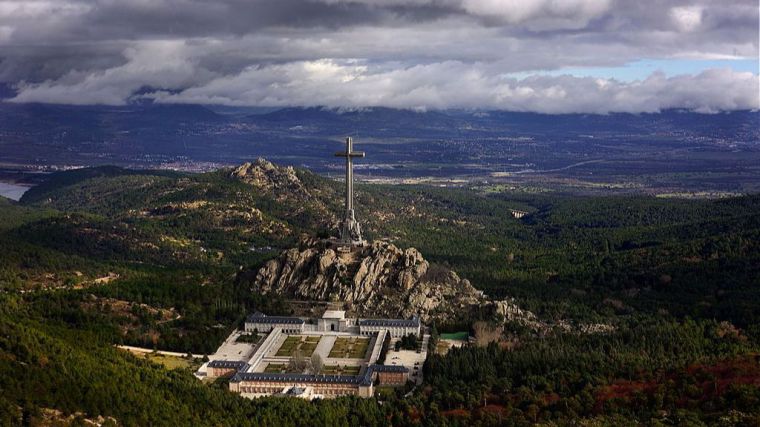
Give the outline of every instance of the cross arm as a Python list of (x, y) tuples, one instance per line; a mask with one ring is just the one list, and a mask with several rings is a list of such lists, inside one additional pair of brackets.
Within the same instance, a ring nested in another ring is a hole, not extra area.
[(345, 152), (336, 152), (335, 155), (337, 157), (365, 157), (366, 153), (364, 152), (360, 152), (354, 151), (349, 153)]

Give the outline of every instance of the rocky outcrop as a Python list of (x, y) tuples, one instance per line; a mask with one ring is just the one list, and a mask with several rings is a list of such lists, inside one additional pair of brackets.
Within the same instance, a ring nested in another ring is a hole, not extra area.
[(265, 293), (275, 293), (299, 299), (342, 302), (351, 311), (360, 316), (371, 316), (410, 317), (417, 314), (424, 322), (445, 318), (449, 320), (468, 314), (471, 308), (486, 302), (482, 294), (473, 287), (468, 280), (460, 278), (455, 272), (435, 265), (431, 266), (415, 248), (402, 250), (389, 243), (377, 242), (349, 253), (340, 253), (327, 242), (305, 241), (300, 246), (283, 252), (279, 257), (269, 261), (256, 273), (252, 281), (253, 291)]
[(231, 176), (273, 195), (278, 198), (294, 196), (309, 199), (311, 196), (304, 185), (298, 177), (295, 171), (292, 167), (280, 167), (262, 158), (258, 158), (254, 163), (247, 162), (236, 168), (232, 171)]
[[(316, 185), (303, 182), (297, 170), (290, 166), (278, 166), (262, 158), (258, 158), (254, 163), (247, 162), (232, 170), (229, 178), (241, 181), (257, 189), (257, 192), (273, 199), (281, 210), (278, 214), (279, 218), (293, 218), (304, 217), (311, 218), (321, 226), (329, 228), (337, 228), (338, 222), (334, 213), (335, 209), (330, 209), (324, 201), (329, 200), (338, 200), (337, 196), (329, 185)], [(312, 175), (309, 179), (315, 179)]]
[(613, 326), (577, 324), (562, 320), (548, 322), (540, 319), (531, 311), (520, 308), (515, 299), (491, 300), (454, 272), (439, 265), (431, 264), (414, 248), (402, 250), (387, 242), (376, 242), (348, 253), (338, 252), (331, 242), (308, 239), (301, 242), (300, 247), (287, 250), (255, 272), (240, 273), (239, 280), (247, 281), (255, 292), (272, 293), (299, 300), (324, 301), (340, 303), (353, 314), (363, 317), (395, 317), (408, 318), (418, 315), (425, 324), (434, 321), (446, 323), (476, 319), (491, 319), (495, 321), (518, 323), (538, 333), (545, 334), (555, 330), (582, 333), (606, 333), (614, 330)]

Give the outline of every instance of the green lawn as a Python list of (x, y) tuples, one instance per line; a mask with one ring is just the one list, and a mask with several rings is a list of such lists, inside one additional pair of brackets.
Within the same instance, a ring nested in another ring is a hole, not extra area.
[(292, 335), (287, 337), (276, 353), (276, 357), (292, 357), (296, 350), (300, 350), (304, 357), (311, 357), (319, 342), (320, 337), (308, 337)]
[(335, 342), (330, 352), (328, 357), (333, 358), (345, 358), (360, 359), (364, 358), (369, 346), (369, 338), (356, 338), (338, 337)]

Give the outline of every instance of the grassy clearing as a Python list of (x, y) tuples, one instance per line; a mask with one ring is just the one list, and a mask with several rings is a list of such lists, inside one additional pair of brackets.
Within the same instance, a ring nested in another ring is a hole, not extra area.
[(436, 354), (444, 355), (448, 352), (450, 348), (450, 344), (444, 341), (438, 341), (436, 345)]
[(193, 359), (189, 359), (182, 357), (170, 356), (154, 353), (132, 353), (138, 356), (162, 365), (168, 369), (185, 369), (194, 370), (200, 367), (200, 362)]

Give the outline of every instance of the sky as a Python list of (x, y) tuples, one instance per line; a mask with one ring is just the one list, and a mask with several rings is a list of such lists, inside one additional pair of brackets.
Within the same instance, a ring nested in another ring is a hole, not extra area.
[(708, 113), (760, 108), (758, 57), (760, 7), (755, 0), (171, 0), (0, 0), (0, 82), (14, 88), (15, 96), (5, 102), (122, 105), (137, 102), (212, 104), (235, 106), (322, 106), (348, 109), (378, 106), (423, 110), (452, 108), (567, 113), (653, 112), (676, 108)]

